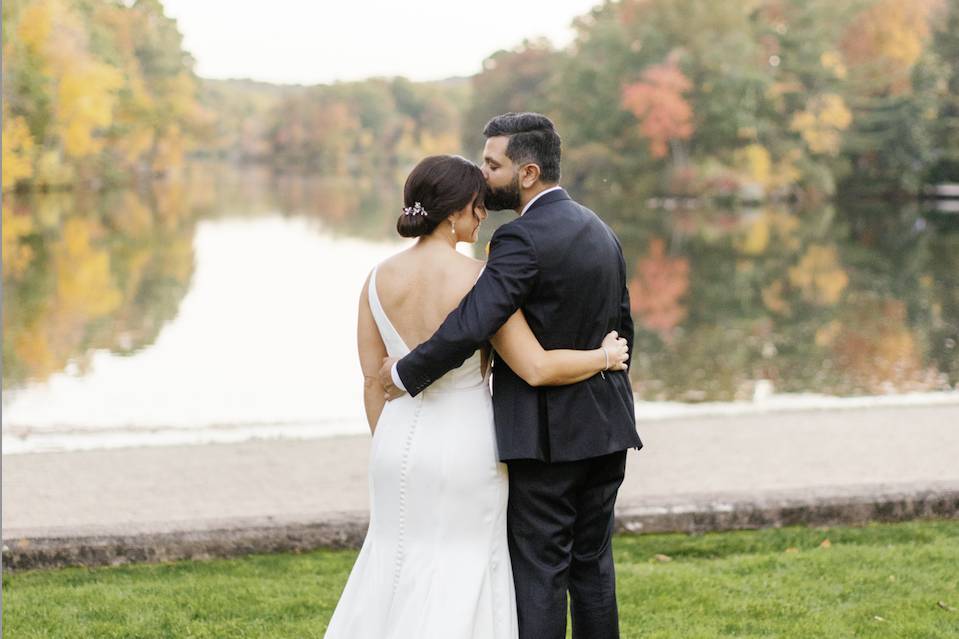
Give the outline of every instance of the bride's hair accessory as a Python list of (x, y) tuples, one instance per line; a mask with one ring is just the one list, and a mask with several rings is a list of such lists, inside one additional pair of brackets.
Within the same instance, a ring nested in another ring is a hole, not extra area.
[(403, 209), (404, 215), (428, 215), (428, 212), (423, 208), (421, 203), (417, 201), (412, 207), (408, 206)]

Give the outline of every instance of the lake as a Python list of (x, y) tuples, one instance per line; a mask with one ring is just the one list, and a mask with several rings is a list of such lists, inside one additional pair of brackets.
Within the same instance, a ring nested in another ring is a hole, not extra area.
[[(362, 380), (355, 352), (355, 321), (359, 290), (372, 265), (411, 243), (397, 236), (393, 226), (402, 206), (398, 180), (277, 175), (266, 169), (196, 164), (180, 179), (110, 193), (59, 193), (5, 198), (3, 225), (3, 453), (120, 446), (243, 440), (253, 437), (317, 437), (366, 432), (361, 397)], [(824, 204), (797, 209), (779, 206), (717, 207), (653, 197), (626, 203), (583, 195), (583, 203), (594, 206), (621, 237), (630, 273), (632, 308), (637, 330), (632, 377), (645, 416), (666, 407), (737, 406), (771, 400), (828, 402), (842, 397), (953, 397), (959, 378), (959, 233), (955, 215), (924, 211), (920, 205)], [(513, 213), (493, 213), (483, 228), (480, 243), (459, 249), (481, 255), (495, 226), (512, 219)]]

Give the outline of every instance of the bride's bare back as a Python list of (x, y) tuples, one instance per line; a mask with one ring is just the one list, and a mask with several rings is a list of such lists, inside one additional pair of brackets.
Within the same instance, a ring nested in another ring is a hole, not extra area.
[(446, 317), (460, 302), (474, 284), (483, 266), (482, 262), (443, 247), (421, 246), (417, 245), (388, 259), (377, 268), (377, 292), (385, 312), (408, 347), (413, 348), (430, 338)]

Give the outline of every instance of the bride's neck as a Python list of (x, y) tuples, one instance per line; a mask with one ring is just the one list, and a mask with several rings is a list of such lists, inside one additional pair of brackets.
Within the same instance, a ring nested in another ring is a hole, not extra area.
[(419, 238), (417, 245), (425, 249), (434, 250), (456, 250), (456, 242), (452, 233), (443, 233), (442, 224), (430, 234)]

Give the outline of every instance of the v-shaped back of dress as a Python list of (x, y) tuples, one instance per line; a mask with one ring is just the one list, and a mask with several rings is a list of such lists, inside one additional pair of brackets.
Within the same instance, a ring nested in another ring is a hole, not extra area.
[(374, 268), (370, 276), (369, 285), (369, 302), (374, 319), (387, 350), (389, 356), (395, 358), (401, 358), (410, 352), (410, 348), (406, 344), (386, 314), (379, 299), (376, 287), (376, 278), (377, 268)]
[[(376, 286), (377, 266), (371, 272), (368, 289), (369, 304), (380, 334), (389, 356), (393, 358), (401, 358), (411, 351), (386, 313), (380, 301)], [(482, 368), (482, 359), (480, 351), (476, 351), (473, 355), (464, 362), (461, 366), (450, 371), (431, 385), (429, 389), (438, 390), (454, 390), (472, 388), (486, 383), (486, 376)]]
[[(516, 600), (507, 533), (508, 476), (505, 464), (498, 463), (492, 400), (489, 387), (481, 375), (479, 351), (414, 397), (405, 395), (385, 404), (370, 444), (369, 467), (370, 524), (360, 552), (326, 632), (324, 639), (518, 639)], [(375, 269), (368, 283), (369, 306), (390, 356), (404, 356), (409, 350), (384, 309), (377, 294)]]

